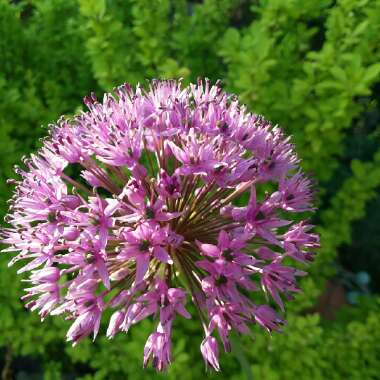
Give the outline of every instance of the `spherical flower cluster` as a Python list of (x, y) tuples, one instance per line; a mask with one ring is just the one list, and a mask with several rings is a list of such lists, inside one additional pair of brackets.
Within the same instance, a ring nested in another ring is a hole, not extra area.
[[(171, 339), (174, 319), (198, 316), (205, 335), (200, 347), (206, 365), (219, 371), (219, 345), (230, 352), (230, 334), (232, 330), (242, 334), (250, 333), (250, 324), (256, 324), (269, 331), (279, 330), (285, 322), (270, 305), (257, 303), (264, 298), (257, 293), (264, 292), (283, 310), (283, 298), (292, 299), (292, 292), (298, 292), (297, 277), (306, 274), (290, 265), (289, 258), (304, 263), (310, 263), (320, 240), (302, 216), (313, 209), (311, 183), (302, 173), (293, 147), (280, 129), (257, 115), (248, 113), (235, 97), (223, 92), (218, 84), (211, 86), (207, 80), (187, 87), (176, 81), (154, 81), (147, 90), (124, 85), (105, 95), (102, 103), (92, 95), (84, 100), (89, 110), (72, 119), (62, 118), (54, 125), (39, 152), (24, 161), (24, 168), (16, 168), (20, 176), (7, 218), (10, 227), (3, 230), (3, 242), (9, 246), (4, 250), (18, 252), (10, 263), (25, 261), (18, 273), (29, 272), (24, 298), (27, 308), (38, 311), (42, 319), (49, 315), (65, 314), (73, 322), (67, 333), (67, 340), (75, 344), (90, 334), (97, 335), (105, 309), (113, 309), (106, 334), (111, 339), (118, 331), (127, 332), (131, 326), (148, 317), (155, 318), (157, 326), (147, 340), (144, 351), (144, 366), (151, 362), (155, 369), (164, 370), (171, 361)], [(185, 307), (191, 299), (193, 308)]]

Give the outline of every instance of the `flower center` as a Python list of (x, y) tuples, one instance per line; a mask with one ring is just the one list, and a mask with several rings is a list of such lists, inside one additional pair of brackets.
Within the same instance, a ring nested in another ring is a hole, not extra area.
[(215, 279), (215, 284), (218, 286), (222, 285), (227, 283), (228, 280), (224, 275), (220, 275), (219, 277)]
[(150, 242), (147, 240), (142, 240), (139, 244), (139, 249), (141, 252), (145, 252), (149, 250), (150, 246)]
[(146, 207), (145, 212), (145, 217), (148, 219), (154, 219), (155, 215), (155, 214), (154, 210), (150, 207)]
[(224, 258), (228, 261), (232, 261), (234, 257), (233, 258), (232, 251), (231, 249), (224, 249), (222, 253)]

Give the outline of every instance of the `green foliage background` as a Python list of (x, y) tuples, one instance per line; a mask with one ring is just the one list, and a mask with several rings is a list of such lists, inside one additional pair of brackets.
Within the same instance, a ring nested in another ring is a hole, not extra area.
[[(148, 321), (134, 328), (128, 336), (119, 334), (111, 343), (101, 336), (94, 344), (88, 339), (74, 349), (64, 342), (66, 322), (49, 318), (42, 325), (37, 316), (25, 311), (20, 301), (22, 286), (13, 269), (7, 269), (8, 256), (0, 256), (0, 348), (3, 379), (152, 379), (160, 378), (190, 380), (203, 377), (236, 380), (253, 378), (262, 380), (319, 379), (380, 379), (380, 301), (376, 294), (380, 289), (380, 244), (376, 237), (379, 233), (380, 140), (380, 0), (206, 0), (197, 2), (184, 0), (44, 0), (14, 1), (0, 0), (0, 214), (5, 214), (10, 191), (4, 180), (13, 176), (12, 167), (22, 156), (36, 150), (47, 125), (63, 114), (73, 114), (82, 108), (81, 99), (91, 91), (101, 94), (124, 82), (144, 83), (147, 78), (183, 77), (185, 84), (199, 77), (222, 79), (225, 89), (238, 94), (241, 100), (254, 112), (263, 114), (292, 134), (306, 171), (313, 174), (319, 186), (319, 210), (314, 221), (322, 238), (322, 248), (308, 278), (303, 281), (304, 293), (290, 305), (286, 316), (290, 322), (284, 334), (269, 337), (259, 330), (254, 342), (244, 339), (234, 347), (237, 355), (222, 356), (222, 374), (206, 374), (199, 351), (200, 337), (197, 321), (178, 322), (174, 339), (174, 365), (165, 375), (158, 375), (150, 370), (142, 371), (142, 349), (151, 327)], [(314, 310), (329, 278), (339, 279), (343, 269), (353, 271), (365, 270), (372, 275), (372, 293), (353, 306), (345, 306), (333, 321), (325, 320)]]

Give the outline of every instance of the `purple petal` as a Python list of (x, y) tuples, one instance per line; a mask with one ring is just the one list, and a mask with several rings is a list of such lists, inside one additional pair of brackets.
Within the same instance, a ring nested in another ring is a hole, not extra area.
[(139, 254), (136, 258), (136, 273), (135, 284), (136, 284), (140, 283), (143, 279), (148, 269), (150, 261), (150, 257), (149, 254)]
[(103, 283), (107, 289), (110, 289), (110, 281), (106, 265), (103, 259), (102, 258), (98, 258), (96, 264), (97, 270), (99, 275), (103, 282)]
[(154, 248), (153, 253), (156, 258), (162, 262), (170, 264), (173, 264), (173, 262), (171, 258), (165, 249), (159, 246)]
[(214, 245), (210, 244), (204, 244), (202, 243), (199, 245), (202, 252), (203, 253), (208, 256), (213, 257), (219, 257), (220, 251), (218, 247)]

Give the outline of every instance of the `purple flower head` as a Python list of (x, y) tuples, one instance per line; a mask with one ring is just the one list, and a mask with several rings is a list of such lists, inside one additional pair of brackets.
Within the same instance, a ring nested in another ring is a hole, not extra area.
[(251, 334), (251, 325), (258, 325), (271, 333), (286, 323), (270, 306), (255, 304), (255, 293), (262, 291), (270, 295), (280, 308), (284, 308), (283, 299), (292, 299), (291, 293), (298, 292), (297, 277), (306, 274), (282, 263), (286, 257), (306, 264), (313, 261), (319, 238), (306, 221), (299, 221), (304, 213), (313, 211), (311, 183), (302, 172), (293, 146), (280, 128), (273, 126), (261, 116), (248, 113), (238, 100), (207, 80), (185, 87), (178, 81), (153, 81), (148, 89), (123, 85), (98, 102), (94, 94), (84, 99), (88, 110), (69, 120), (62, 118), (52, 127), (39, 152), (23, 162), (25, 167), (16, 169), (19, 176), (7, 220), (9, 226), (2, 231), (2, 241), (7, 247), (3, 252), (16, 252), (9, 265), (22, 262), (17, 272), (28, 274), (26, 293), (22, 298), (30, 310), (39, 312), (42, 319), (49, 315), (63, 314), (73, 322), (67, 333), (67, 339), (75, 344), (88, 335), (96, 337), (107, 309), (112, 310), (106, 334), (111, 339), (118, 333), (127, 333), (131, 327), (146, 318), (154, 318), (157, 327), (147, 340), (144, 352), (144, 366), (150, 363), (158, 370), (165, 370), (172, 360), (171, 340), (175, 318), (192, 318), (185, 305), (191, 300), (206, 335), (200, 349), (207, 366), (219, 371), (219, 340), (226, 352), (230, 350), (230, 333)]

